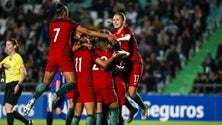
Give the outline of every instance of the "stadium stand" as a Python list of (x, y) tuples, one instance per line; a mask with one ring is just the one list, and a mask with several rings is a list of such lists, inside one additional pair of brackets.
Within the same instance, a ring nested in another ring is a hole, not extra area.
[(215, 55), (216, 53), (216, 49), (218, 45), (222, 39), (221, 33), (222, 31), (222, 26), (220, 26), (210, 37), (206, 42), (206, 43), (203, 44), (198, 53), (196, 53), (193, 57), (182, 70), (178, 73), (176, 78), (170, 83), (169, 84), (164, 91), (165, 94), (171, 94), (175, 93), (180, 94), (189, 94), (193, 84), (193, 81), (197, 72), (203, 72), (203, 68), (202, 68), (201, 64), (205, 57), (209, 52)]
[[(184, 68), (179, 72), (178, 73), (177, 78), (176, 78), (170, 82), (168, 86), (165, 88), (164, 92), (165, 94), (176, 93), (185, 94), (189, 94), (192, 88), (194, 79), (196, 74), (200, 72), (203, 72), (203, 68), (201, 64), (207, 54), (212, 54), (213, 58), (215, 58), (217, 49), (215, 49), (219, 44), (222, 40), (221, 31), (222, 33), (222, 26), (220, 26), (220, 25), (222, 18), (222, 5), (219, 5), (217, 9), (213, 10), (208, 17), (206, 21), (207, 25), (207, 29), (205, 33), (203, 36), (203, 38), (205, 37), (209, 37), (198, 49), (198, 51), (192, 58)], [(207, 32), (207, 36), (205, 36), (204, 35), (206, 35), (206, 32)]]

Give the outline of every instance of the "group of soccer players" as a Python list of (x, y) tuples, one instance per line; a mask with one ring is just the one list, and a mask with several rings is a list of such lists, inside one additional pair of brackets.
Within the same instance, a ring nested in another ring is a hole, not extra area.
[[(118, 11), (113, 17), (113, 23), (114, 29), (110, 34), (108, 31), (98, 32), (86, 29), (74, 21), (68, 20), (68, 10), (66, 6), (60, 3), (56, 3), (56, 16), (49, 26), (49, 31), (51, 40), (49, 54), (43, 82), (38, 85), (32, 99), (28, 103), (25, 108), (24, 112), (27, 116), (29, 113), (36, 101), (46, 89), (50, 85), (51, 81), (58, 69), (62, 72), (65, 78), (66, 84), (64, 85), (52, 95), (50, 100), (53, 104), (57, 98), (68, 92), (73, 94), (73, 105), (74, 118), (71, 113), (68, 112), (66, 120), (67, 125), (71, 123), (73, 125), (78, 125), (84, 105), (87, 113), (86, 124), (89, 125), (95, 125), (93, 124), (101, 125), (103, 120), (103, 105), (105, 104), (109, 108), (110, 125), (116, 125), (123, 124), (119, 118), (121, 115), (121, 106), (126, 105), (130, 112), (128, 123), (132, 121), (134, 115), (138, 110), (137, 108), (133, 107), (125, 96), (127, 90), (129, 97), (135, 101), (142, 109), (142, 119), (146, 119), (148, 115), (148, 105), (144, 103), (137, 92), (138, 83), (143, 71), (143, 65), (141, 56), (139, 52), (137, 42), (134, 34), (130, 28), (125, 25), (126, 21), (125, 15)], [(79, 39), (76, 39), (73, 46), (71, 46), (70, 41), (73, 32), (82, 34)], [(119, 69), (114, 71), (113, 69)], [(89, 38), (91, 36), (94, 38)]]

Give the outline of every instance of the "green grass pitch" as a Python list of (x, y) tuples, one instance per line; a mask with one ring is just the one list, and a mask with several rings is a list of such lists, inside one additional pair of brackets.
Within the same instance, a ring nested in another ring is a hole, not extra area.
[[(142, 121), (137, 120), (133, 121), (129, 124), (125, 123), (125, 125), (222, 125), (222, 122), (202, 122), (192, 121), (194, 122), (188, 121), (169, 121), (165, 122), (157, 121), (152, 121), (146, 120), (148, 121)], [(34, 119), (33, 122), (34, 120), (34, 125), (45, 125), (46, 123), (47, 122), (43, 119)], [(65, 125), (65, 122), (62, 120), (54, 120), (53, 123), (53, 125)], [(7, 125), (6, 120), (7, 119), (0, 119), (0, 125)], [(19, 121), (15, 120), (15, 125), (22, 125), (24, 124)], [(83, 120), (82, 120), (79, 125), (85, 125), (85, 121)]]

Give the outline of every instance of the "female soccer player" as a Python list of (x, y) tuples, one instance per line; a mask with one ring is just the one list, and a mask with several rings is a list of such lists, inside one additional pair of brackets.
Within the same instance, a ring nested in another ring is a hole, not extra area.
[(5, 73), (5, 80), (6, 85), (4, 99), (4, 103), (5, 109), (7, 116), (7, 121), (8, 125), (13, 125), (14, 123), (14, 118), (15, 118), (27, 125), (33, 125), (33, 124), (32, 120), (28, 120), (22, 116), (19, 112), (15, 111), (13, 111), (13, 107), (17, 104), (18, 100), (22, 93), (22, 83), (25, 78), (26, 74), (27, 74), (26, 71), (23, 61), (19, 53), (20, 49), (18, 48), (20, 47), (16, 39), (12, 38), (9, 38), (6, 42), (6, 50), (8, 54), (8, 56), (3, 59), (0, 63), (0, 68), (3, 68)]
[(74, 116), (72, 121), (72, 125), (78, 125), (83, 108), (83, 103), (87, 113), (86, 125), (94, 125), (95, 119), (95, 115), (94, 117), (95, 111), (95, 94), (93, 85), (92, 80), (92, 72), (93, 64), (95, 63), (103, 67), (104, 68), (106, 67), (112, 62), (116, 59), (120, 57), (120, 58), (126, 54), (120, 53), (115, 53), (112, 57), (105, 61), (100, 58), (93, 50), (90, 50), (92, 46), (88, 38), (87, 37), (83, 37), (76, 43), (75, 47), (79, 45), (79, 48), (74, 53), (74, 64), (76, 73), (77, 85), (77, 98), (73, 100), (77, 101), (76, 102), (75, 107), (75, 116)]
[[(67, 112), (66, 123), (66, 125), (71, 125), (71, 122), (74, 115), (74, 99), (73, 101), (76, 92), (76, 88), (75, 88), (70, 91), (66, 93), (66, 96), (69, 101), (69, 108)], [(80, 32), (76, 30), (73, 34), (73, 37), (71, 39), (71, 45), (72, 45), (74, 46), (72, 47), (72, 51), (77, 51), (75, 50), (79, 48), (77, 47), (76, 49), (75, 45), (73, 45), (75, 43), (76, 42), (81, 38), (82, 34), (81, 32), (80, 34)]]
[(67, 83), (63, 86), (52, 96), (51, 100), (53, 103), (56, 99), (56, 98), (62, 95), (76, 87), (76, 83), (73, 63), (70, 55), (71, 51), (70, 40), (72, 32), (78, 31), (84, 34), (92, 36), (105, 38), (109, 39), (112, 43), (116, 42), (116, 38), (112, 35), (100, 33), (95, 31), (89, 30), (83, 27), (76, 22), (71, 20), (68, 20), (68, 10), (67, 6), (66, 6), (61, 3), (57, 3), (56, 6), (56, 18), (50, 23), (49, 27), (49, 31), (50, 39), (51, 39), (47, 65), (45, 70), (45, 74), (43, 80), (43, 82), (38, 85), (32, 99), (30, 100), (26, 106), (24, 111), (25, 115), (28, 115), (36, 101), (39, 97), (46, 89), (50, 84), (53, 77), (59, 68), (63, 74)]
[[(100, 65), (96, 64), (94, 64), (92, 71), (93, 81), (93, 85), (95, 90), (96, 100), (97, 105), (96, 106), (96, 125), (101, 125), (105, 123), (102, 123), (102, 118), (106, 116), (103, 116), (103, 105), (109, 107), (110, 117), (110, 125), (118, 125), (119, 123), (119, 109), (118, 111), (119, 106), (117, 94), (114, 87), (112, 72), (111, 70), (104, 70)], [(106, 60), (107, 60), (112, 57), (113, 52), (112, 47), (112, 46), (108, 40), (100, 38), (99, 38), (95, 40), (95, 50), (96, 54), (100, 56), (101, 59)], [(110, 33), (109, 32), (105, 30), (101, 30), (101, 32), (108, 33)]]
[[(140, 96), (137, 92), (137, 88), (143, 71), (143, 61), (139, 51), (137, 41), (135, 36), (132, 30), (127, 26), (126, 25), (126, 18), (123, 12), (118, 12), (114, 14), (113, 19), (113, 24), (114, 30), (113, 28), (112, 34), (113, 34), (117, 37), (120, 42), (118, 43), (120, 46), (120, 48), (130, 53), (130, 56), (124, 60), (125, 65), (122, 73), (123, 79), (127, 85), (127, 90), (129, 97), (135, 101), (142, 109), (143, 110), (142, 115), (142, 119), (144, 120), (147, 118), (148, 114), (148, 105), (144, 103)], [(133, 117), (133, 116), (137, 111), (137, 109), (136, 109), (129, 105), (131, 104), (129, 102), (126, 98), (125, 103), (125, 104), (130, 111), (130, 116), (128, 120), (128, 123), (132, 121)]]

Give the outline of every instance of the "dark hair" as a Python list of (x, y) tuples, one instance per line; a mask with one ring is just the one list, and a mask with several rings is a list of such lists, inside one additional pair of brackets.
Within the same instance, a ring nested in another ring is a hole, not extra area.
[(15, 51), (18, 53), (20, 53), (20, 46), (18, 42), (15, 38), (9, 38), (6, 40), (11, 42), (13, 46), (16, 46)]
[(66, 12), (67, 10), (67, 8), (64, 4), (60, 3), (56, 3), (56, 14), (57, 16), (61, 16), (65, 10)]
[(120, 15), (124, 21), (126, 21), (126, 17), (124, 13), (122, 12), (117, 12), (113, 15)]

